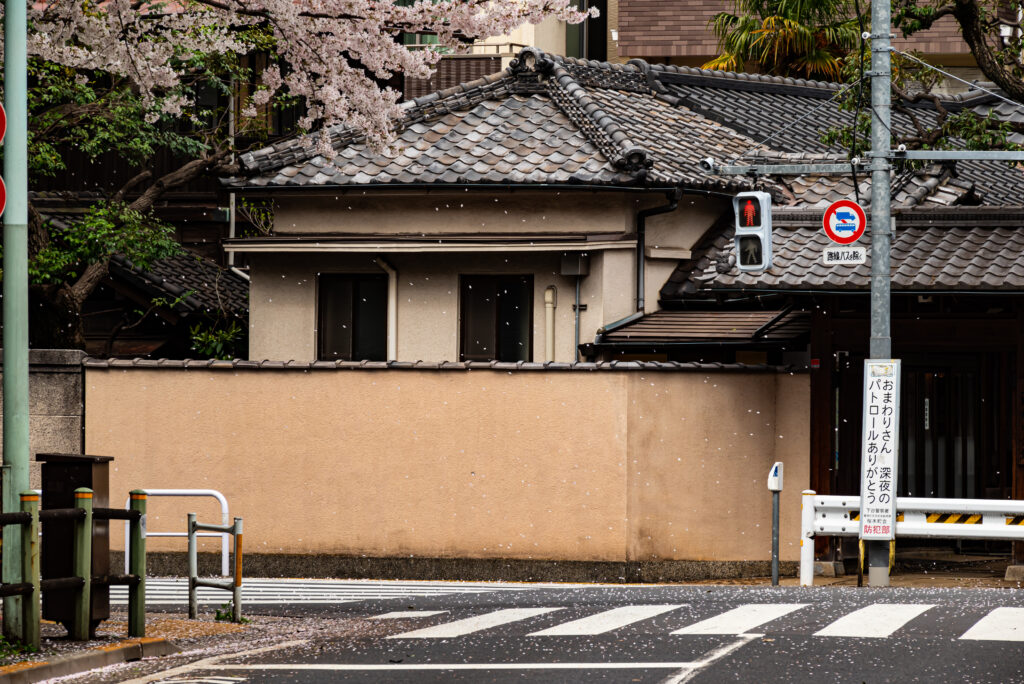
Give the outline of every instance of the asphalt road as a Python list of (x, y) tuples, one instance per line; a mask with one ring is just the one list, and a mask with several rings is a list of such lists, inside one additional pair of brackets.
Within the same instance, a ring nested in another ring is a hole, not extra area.
[[(263, 682), (739, 682), (1024, 682), (1024, 595), (1012, 590), (956, 589), (781, 588), (724, 586), (562, 587), (524, 588), (446, 594), (424, 593), (323, 604), (280, 603), (251, 606), (250, 613), (307, 617), (313, 628), (300, 639), (189, 664), (145, 681)], [(317, 630), (317, 622), (329, 618), (333, 628)]]

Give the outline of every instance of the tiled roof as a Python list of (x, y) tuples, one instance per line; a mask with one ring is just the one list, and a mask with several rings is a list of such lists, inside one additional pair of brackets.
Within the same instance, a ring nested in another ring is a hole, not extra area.
[(153, 262), (147, 270), (136, 268), (125, 256), (117, 255), (112, 258), (111, 273), (134, 281), (141, 286), (153, 290), (178, 302), (178, 306), (187, 310), (213, 313), (221, 311), (232, 314), (243, 316), (249, 311), (249, 283), (237, 274), (195, 254), (186, 251), (179, 254)]
[[(213, 262), (185, 249), (179, 254), (153, 262), (147, 270), (139, 268), (123, 255), (115, 255), (111, 258), (110, 269), (111, 275), (128, 281), (156, 296), (162, 296), (176, 302), (176, 309), (188, 312), (224, 312), (241, 316), (247, 315), (248, 308), (249, 283), (245, 279)], [(43, 205), (43, 217), (59, 228), (80, 219), (80, 214), (63, 207), (59, 210), (48, 209)]]
[[(1024, 288), (1024, 231), (1019, 229), (1024, 221), (1024, 207), (981, 213), (975, 208), (935, 211), (917, 210), (911, 214), (898, 216), (895, 236), (891, 245), (893, 291), (957, 290), (962, 291), (1018, 291)], [(870, 288), (870, 235), (866, 234), (856, 243), (867, 251), (867, 263), (858, 265), (823, 265), (822, 252), (833, 245), (821, 229), (821, 212), (787, 213), (773, 216), (773, 267), (765, 272), (741, 272), (736, 269), (732, 228), (722, 225), (710, 234), (693, 260), (681, 264), (660, 293), (663, 299), (687, 298), (714, 291), (754, 290), (795, 291), (809, 290), (862, 291)]]
[[(378, 154), (366, 146), (357, 132), (340, 126), (329, 132), (335, 152), (330, 159), (318, 155), (310, 139), (296, 138), (241, 156), (247, 176), (226, 180), (228, 186), (252, 188), (280, 188), (430, 184), (500, 184), (671, 187), (731, 192), (751, 186), (749, 179), (703, 175), (696, 161), (709, 156), (721, 161), (752, 160), (758, 155), (812, 154), (816, 160), (843, 152), (820, 143), (821, 130), (853, 120), (831, 100), (840, 85), (799, 79), (707, 71), (685, 67), (650, 65), (638, 59), (622, 65), (550, 56), (528, 47), (503, 72), (407, 102), (394, 150)], [(1024, 174), (1000, 162), (962, 162), (946, 167), (933, 166), (896, 179), (895, 196), (900, 205), (949, 206), (963, 203), (1016, 204), (1024, 193)], [(778, 200), (793, 205), (819, 205), (851, 194), (853, 182), (846, 178), (767, 179)], [(950, 109), (987, 105), (977, 97), (952, 99)], [(893, 128), (909, 132), (911, 121), (894, 113)], [(925, 121), (935, 115), (924, 104), (916, 110)], [(863, 177), (858, 185), (867, 197), (869, 181)]]
[(685, 311), (661, 310), (646, 315), (635, 321), (600, 335), (600, 343), (669, 344), (676, 342), (693, 342), (703, 340), (772, 341), (793, 339), (810, 331), (810, 314), (805, 311), (730, 311), (724, 310), (702, 311), (689, 310)]
[(611, 361), (599, 362), (525, 362), (471, 361), (467, 362), (331, 361), (232, 360), (104, 359), (90, 357), (83, 360), (82, 365), (91, 369), (130, 369), (149, 370), (172, 369), (198, 369), (240, 371), (294, 371), (299, 372), (322, 371), (410, 371), (421, 370), (459, 372), (489, 370), (505, 373), (514, 372), (560, 371), (567, 372), (741, 372), (793, 373), (808, 370), (806, 366), (782, 366), (763, 364), (728, 363)]

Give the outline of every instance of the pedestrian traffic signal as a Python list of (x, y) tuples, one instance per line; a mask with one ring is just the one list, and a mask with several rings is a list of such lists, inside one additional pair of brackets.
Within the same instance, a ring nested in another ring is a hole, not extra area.
[(771, 196), (768, 192), (751, 191), (738, 193), (733, 199), (733, 204), (735, 219), (735, 235), (734, 242), (737, 268), (741, 271), (760, 271), (770, 268), (772, 264), (771, 207)]

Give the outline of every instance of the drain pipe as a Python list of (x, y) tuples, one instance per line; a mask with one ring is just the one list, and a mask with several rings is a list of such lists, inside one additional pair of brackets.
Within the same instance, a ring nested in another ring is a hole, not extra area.
[(555, 360), (555, 309), (557, 305), (557, 290), (555, 286), (548, 286), (545, 290), (544, 296), (545, 310), (545, 362), (551, 362)]
[(373, 260), (388, 275), (387, 321), (387, 361), (397, 361), (397, 271), (381, 257), (377, 257)]
[(677, 208), (682, 195), (681, 189), (677, 188), (665, 194), (669, 204), (638, 210), (636, 218), (637, 241), (636, 256), (636, 272), (637, 276), (636, 293), (636, 311), (642, 314), (645, 310), (645, 241), (646, 219), (651, 216), (672, 212)]

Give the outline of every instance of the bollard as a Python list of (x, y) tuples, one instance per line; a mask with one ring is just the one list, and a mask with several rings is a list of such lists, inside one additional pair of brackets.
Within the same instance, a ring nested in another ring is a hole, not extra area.
[(73, 570), (74, 575), (83, 579), (83, 584), (77, 596), (74, 609), (74, 616), (70, 632), (70, 639), (88, 641), (90, 634), (91, 610), (92, 530), (93, 491), (88, 488), (79, 488), (74, 491), (74, 507), (85, 511), (84, 520), (75, 521), (75, 532)]
[(812, 490), (803, 490), (801, 504), (801, 528), (800, 551), (800, 586), (812, 586), (814, 570), (814, 511), (813, 498), (816, 492)]
[(779, 582), (779, 516), (780, 494), (783, 488), (783, 462), (775, 462), (769, 472), (767, 485), (772, 494), (772, 553), (771, 564), (772, 586), (778, 586)]
[(233, 594), (232, 621), (236, 623), (241, 623), (242, 560), (243, 520), (236, 517), (234, 520), (234, 527), (233, 531), (234, 541), (234, 583), (232, 591)]
[(22, 569), (22, 581), (31, 583), (33, 587), (31, 593), (22, 597), (22, 642), (31, 649), (39, 650), (40, 644), (40, 619), (41, 615), (40, 572), (40, 524), (39, 515), (40, 497), (37, 492), (29, 490), (20, 494), (21, 511), (30, 514), (31, 520), (29, 524), (21, 525)]
[(128, 609), (128, 637), (145, 637), (146, 609), (145, 598), (146, 576), (146, 519), (147, 495), (145, 491), (137, 489), (130, 492), (131, 510), (140, 512), (139, 519), (130, 521), (129, 574), (139, 577), (138, 583), (129, 586)]
[(198, 576), (198, 571), (196, 537), (196, 513), (187, 513), (188, 553), (189, 589), (189, 619), (196, 619), (198, 614), (196, 581)]

